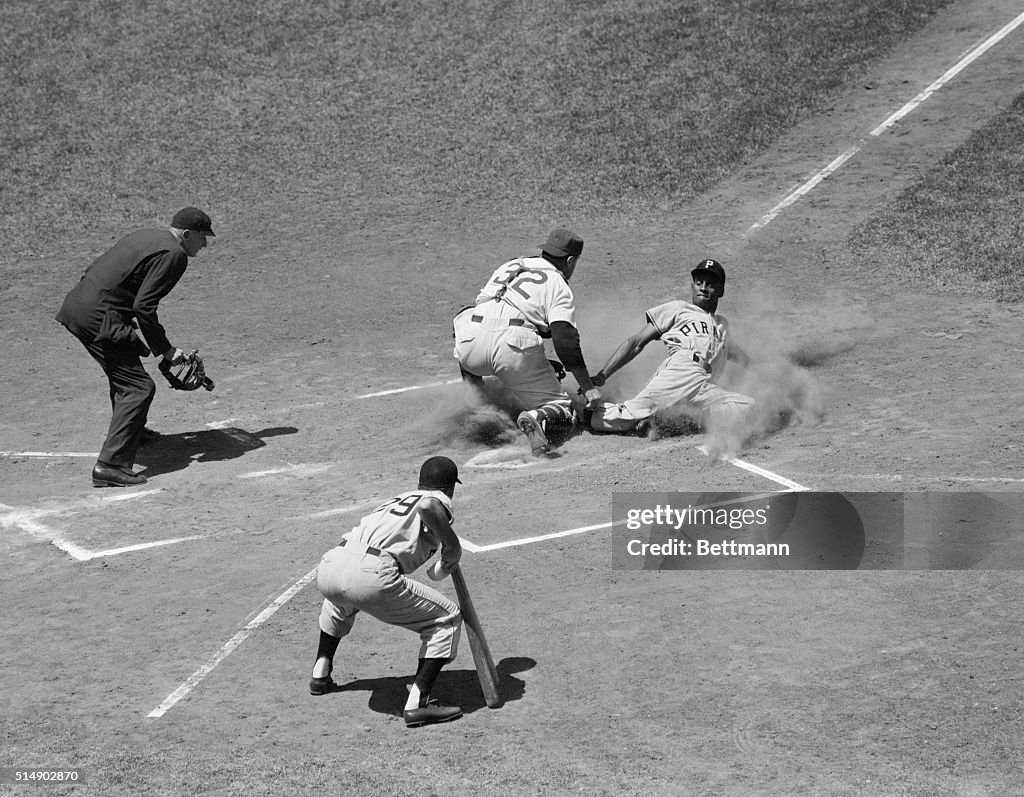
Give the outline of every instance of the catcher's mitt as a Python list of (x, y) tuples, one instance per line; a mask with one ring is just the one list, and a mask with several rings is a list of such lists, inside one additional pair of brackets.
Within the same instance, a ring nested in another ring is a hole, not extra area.
[(196, 349), (183, 356), (181, 363), (172, 366), (166, 359), (162, 359), (158, 367), (172, 389), (192, 391), (202, 387), (208, 390), (214, 390), (214, 382), (205, 374), (204, 363)]

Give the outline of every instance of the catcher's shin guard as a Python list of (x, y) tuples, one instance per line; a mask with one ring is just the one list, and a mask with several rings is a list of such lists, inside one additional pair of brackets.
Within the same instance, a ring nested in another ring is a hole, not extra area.
[(543, 428), (550, 448), (556, 448), (564, 444), (574, 433), (577, 423), (577, 415), (575, 409), (571, 403), (550, 403), (542, 406), (535, 411)]

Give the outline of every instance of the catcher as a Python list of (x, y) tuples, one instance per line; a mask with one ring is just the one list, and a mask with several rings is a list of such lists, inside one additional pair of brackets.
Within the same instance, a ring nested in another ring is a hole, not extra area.
[[(602, 395), (591, 381), (583, 355), (575, 315), (575, 298), (568, 284), (580, 260), (584, 244), (582, 238), (566, 228), (556, 228), (541, 246), (540, 256), (515, 258), (497, 268), (477, 295), (475, 305), (461, 310), (453, 320), (455, 342), (454, 353), (464, 381), (479, 387), (487, 376), (497, 376), (522, 406), (516, 425), (528, 437), (533, 455), (544, 456), (567, 439), (576, 426), (576, 408), (559, 381), (568, 370), (576, 380), (588, 408), (597, 407)], [(559, 361), (548, 361), (542, 339), (550, 338)]]
[(343, 537), (338, 546), (324, 554), (317, 571), (317, 584), (324, 598), (319, 618), (319, 643), (309, 688), (312, 695), (324, 695), (337, 688), (332, 679), (333, 659), (341, 639), (349, 634), (360, 610), (384, 622), (413, 631), (421, 638), (419, 665), (403, 712), (408, 727), (453, 720), (462, 715), (460, 707), (440, 705), (430, 699), (431, 690), (443, 666), (455, 658), (463, 620), (457, 604), (427, 585), (407, 577), (441, 549), (441, 555), (427, 574), (434, 580), (442, 580), (458, 564), (462, 554), (460, 541), (452, 528), (452, 498), (459, 479), (457, 465), (447, 457), (437, 456), (427, 459), (420, 468), (418, 489), (397, 495), (363, 518), (357, 527)]
[(587, 419), (592, 431), (627, 433), (642, 430), (659, 410), (683, 412), (692, 410), (706, 427), (711, 424), (725, 432), (729, 438), (742, 438), (744, 421), (755, 407), (754, 398), (725, 390), (714, 383), (728, 358), (747, 363), (749, 358), (734, 345), (730, 351), (727, 319), (716, 311), (725, 289), (725, 269), (714, 259), (704, 259), (691, 272), (691, 302), (673, 300), (647, 310), (645, 326), (622, 343), (592, 380), (595, 385), (603, 385), (609, 377), (632, 360), (652, 341), (661, 340), (669, 350), (669, 355), (641, 391), (633, 399), (617, 404), (602, 404)]
[[(128, 234), (90, 265), (76, 286), (67, 295), (55, 318), (79, 340), (108, 378), (112, 415), (106, 438), (91, 474), (94, 487), (140, 485), (148, 480), (134, 471), (135, 456), (142, 443), (158, 438), (159, 434), (145, 427), (156, 386), (139, 359), (154, 352), (170, 367), (197, 359), (171, 344), (157, 314), (159, 302), (173, 289), (186, 270), (189, 258), (195, 257), (214, 235), (209, 216), (195, 207), (186, 207), (174, 215), (169, 229), (145, 229)], [(195, 377), (183, 372), (182, 384), (194, 384)]]

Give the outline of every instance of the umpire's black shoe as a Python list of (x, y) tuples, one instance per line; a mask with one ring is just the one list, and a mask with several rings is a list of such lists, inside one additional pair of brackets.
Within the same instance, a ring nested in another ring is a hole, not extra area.
[(118, 467), (101, 462), (97, 462), (92, 471), (93, 487), (119, 487), (140, 485), (147, 483), (146, 477)]
[(319, 696), (328, 694), (336, 689), (336, 685), (330, 675), (322, 678), (311, 678), (309, 684), (310, 695)]
[(331, 676), (333, 671), (333, 662), (330, 662), (326, 675), (322, 677), (311, 677), (309, 684), (310, 695), (321, 696), (334, 691), (337, 687)]
[(452, 721), (462, 716), (461, 708), (453, 706), (443, 706), (430, 701), (426, 706), (404, 711), (404, 717), (407, 727), (417, 727), (422, 725)]

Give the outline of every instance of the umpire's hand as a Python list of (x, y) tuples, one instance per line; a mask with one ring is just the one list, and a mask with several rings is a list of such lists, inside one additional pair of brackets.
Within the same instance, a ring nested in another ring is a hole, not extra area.
[(163, 354), (163, 358), (171, 365), (176, 365), (181, 363), (184, 358), (184, 352), (180, 349), (173, 347)]

